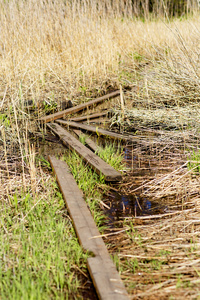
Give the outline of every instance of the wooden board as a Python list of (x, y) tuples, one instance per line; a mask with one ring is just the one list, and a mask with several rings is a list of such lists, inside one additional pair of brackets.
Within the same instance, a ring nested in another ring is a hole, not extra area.
[(93, 253), (96, 256), (88, 258), (88, 265), (89, 271), (100, 300), (129, 300), (128, 295), (117, 271), (111, 259), (105, 244), (100, 236), (100, 233), (83, 198), (82, 194), (69, 170), (66, 162), (58, 160), (53, 156), (49, 156), (49, 160), (55, 174), (72, 220), (80, 243), (85, 250)]
[(71, 149), (75, 150), (92, 168), (96, 173), (100, 175), (100, 174), (104, 175), (105, 180), (108, 181), (117, 181), (121, 180), (122, 176), (121, 174), (96, 155), (90, 150), (86, 147), (78, 140), (74, 137), (66, 130), (57, 124), (55, 123), (48, 124), (47, 125), (54, 133), (58, 135), (64, 144), (65, 145)]
[(83, 195), (77, 185), (75, 180), (70, 172), (66, 162), (57, 159), (53, 156), (49, 156), (49, 160), (53, 170), (56, 175), (57, 180), (65, 201), (76, 230), (77, 235), (81, 244), (86, 251), (90, 251), (97, 255), (101, 254), (102, 249), (104, 249), (105, 245), (102, 239), (96, 238), (98, 239), (92, 239), (92, 237), (101, 235), (100, 234), (88, 209), (87, 205), (83, 199)]
[(116, 91), (111, 93), (96, 99), (90, 101), (79, 105), (62, 111), (46, 116), (43, 117), (38, 120), (44, 122), (46, 122), (45, 123), (53, 121), (57, 119), (62, 118), (68, 115), (82, 110), (93, 105), (98, 104), (106, 100), (116, 97), (120, 95), (120, 91), (118, 90)]
[(116, 269), (111, 259), (107, 259), (101, 256), (96, 256), (98, 257), (94, 257), (88, 258), (87, 263), (90, 275), (93, 281), (93, 283), (97, 292), (99, 299), (116, 300), (129, 300), (128, 295), (125, 289), (122, 288), (122, 283), (120, 278), (116, 272)]
[(60, 124), (69, 126), (70, 127), (82, 129), (88, 131), (95, 133), (99, 136), (101, 135), (109, 137), (109, 138), (122, 140), (129, 141), (135, 141), (136, 139), (135, 137), (135, 140), (133, 136), (126, 136), (122, 134), (115, 133), (107, 130), (105, 130), (96, 126), (89, 125), (80, 123), (72, 122), (73, 121), (59, 120), (61, 119), (55, 121)]
[(74, 118), (70, 118), (70, 121), (78, 122), (85, 121), (98, 118), (100, 117), (107, 116), (109, 112), (110, 111), (104, 111), (106, 112), (92, 114), (90, 115), (83, 116)]
[(77, 134), (78, 137), (82, 136), (85, 137), (85, 142), (90, 148), (91, 149), (95, 152), (97, 153), (101, 148), (101, 147), (96, 144), (93, 140), (88, 137), (82, 132), (81, 131), (81, 130), (74, 129), (73, 131)]
[(109, 119), (104, 117), (105, 118), (98, 118), (86, 120), (85, 119), (84, 124), (89, 124), (87, 125), (92, 124), (96, 125), (99, 124), (105, 124), (109, 123)]

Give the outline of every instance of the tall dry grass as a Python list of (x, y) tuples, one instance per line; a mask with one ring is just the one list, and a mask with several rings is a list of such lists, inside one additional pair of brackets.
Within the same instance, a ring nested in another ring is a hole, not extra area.
[[(189, 47), (194, 47), (194, 43), (198, 43), (198, 36), (194, 37), (197, 30), (198, 33), (199, 17), (183, 22), (178, 20), (172, 24), (166, 25), (163, 21), (147, 22), (120, 17), (123, 11), (116, 7), (112, 17), (108, 14), (110, 10), (100, 1), (98, 11), (92, 8), (91, 10), (85, 5), (80, 6), (80, 2), (75, 0), (73, 5), (60, 1), (31, 1), (25, 2), (20, 0), (16, 1), (2, 2), (0, 8), (0, 17), (1, 39), (0, 56), (1, 86), (2, 92), (6, 90), (6, 86), (11, 92), (13, 98), (19, 100), (19, 95), (25, 98), (30, 97), (37, 101), (41, 101), (44, 97), (53, 94), (57, 97), (62, 93), (71, 98), (81, 86), (89, 89), (93, 87), (102, 87), (102, 83), (109, 79), (119, 82), (118, 76), (122, 62), (134, 64), (133, 53), (138, 53), (153, 62), (159, 57), (158, 52), (162, 54), (169, 48), (175, 51), (180, 50), (180, 44), (177, 38), (177, 27), (184, 41), (190, 44)], [(171, 32), (171, 26), (175, 33)]]
[[(58, 102), (65, 99), (71, 99), (76, 103), (84, 96), (94, 96), (107, 90), (108, 86), (117, 87), (121, 84), (139, 88), (139, 93), (133, 93), (129, 102), (151, 103), (155, 106), (159, 103), (169, 99), (175, 102), (184, 100), (199, 99), (199, 71), (200, 39), (199, 26), (200, 20), (198, 14), (182, 19), (175, 19), (171, 21), (160, 19), (152, 21), (135, 18), (131, 1), (114, 1), (112, 7), (109, 1), (34, 1), (1, 1), (0, 6), (0, 70), (1, 110), (0, 127), (4, 128), (5, 139), (1, 136), (2, 145), (7, 142), (7, 152), (15, 153), (18, 149), (21, 157), (25, 155), (24, 151), (27, 140), (27, 132), (36, 130), (36, 121), (37, 115), (31, 116), (24, 107), (24, 101), (32, 99), (38, 108), (44, 100)], [(46, 112), (38, 112), (38, 115)]]

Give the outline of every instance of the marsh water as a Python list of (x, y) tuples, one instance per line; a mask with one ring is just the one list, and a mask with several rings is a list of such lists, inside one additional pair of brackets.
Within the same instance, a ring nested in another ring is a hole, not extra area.
[(155, 155), (150, 156), (142, 155), (141, 151), (135, 150), (132, 146), (128, 146), (123, 148), (124, 157), (124, 161), (125, 165), (130, 172), (131, 170), (130, 180), (132, 181), (132, 185), (133, 193), (127, 191), (125, 185), (121, 192), (115, 184), (115, 188), (110, 190), (108, 194), (104, 195), (104, 201), (106, 205), (105, 213), (111, 221), (115, 221), (122, 220), (129, 217), (135, 217), (152, 215), (161, 214), (167, 213), (171, 211), (169, 206), (165, 203), (159, 202), (144, 196), (139, 192), (143, 189), (142, 187), (143, 181), (148, 177), (150, 181), (157, 174), (164, 174), (170, 170), (170, 166), (163, 165), (162, 161), (158, 161)]
[(134, 217), (159, 214), (166, 213), (169, 211), (169, 210), (167, 206), (157, 203), (154, 201), (150, 201), (149, 199), (140, 197), (139, 195), (127, 195), (119, 193), (115, 191), (109, 193), (109, 195), (104, 197), (104, 200), (106, 203), (110, 208), (106, 210), (106, 214), (109, 218), (111, 220), (116, 221), (121, 220), (127, 217)]

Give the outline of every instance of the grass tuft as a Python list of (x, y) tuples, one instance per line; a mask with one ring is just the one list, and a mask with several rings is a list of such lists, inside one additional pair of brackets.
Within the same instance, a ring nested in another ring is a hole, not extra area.
[(122, 147), (119, 146), (121, 145), (116, 146), (115, 143), (108, 143), (110, 144), (106, 144), (104, 148), (100, 148), (100, 150), (98, 150), (98, 156), (110, 165), (115, 169), (117, 170), (121, 170), (125, 168), (125, 166), (123, 163), (123, 159), (124, 159), (123, 155), (123, 151)]

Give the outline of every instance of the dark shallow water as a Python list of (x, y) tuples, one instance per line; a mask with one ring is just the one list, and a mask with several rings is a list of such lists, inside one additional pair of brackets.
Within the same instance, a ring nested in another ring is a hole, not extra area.
[(107, 209), (106, 208), (106, 213), (110, 220), (117, 220), (124, 219), (122, 218), (133, 216), (131, 217), (143, 216), (159, 214), (166, 213), (168, 212), (168, 207), (164, 205), (157, 203), (146, 198), (142, 198), (141, 199), (139, 195), (127, 195), (121, 194), (115, 191), (111, 191), (109, 195), (104, 196), (104, 200), (103, 201), (111, 208)]

